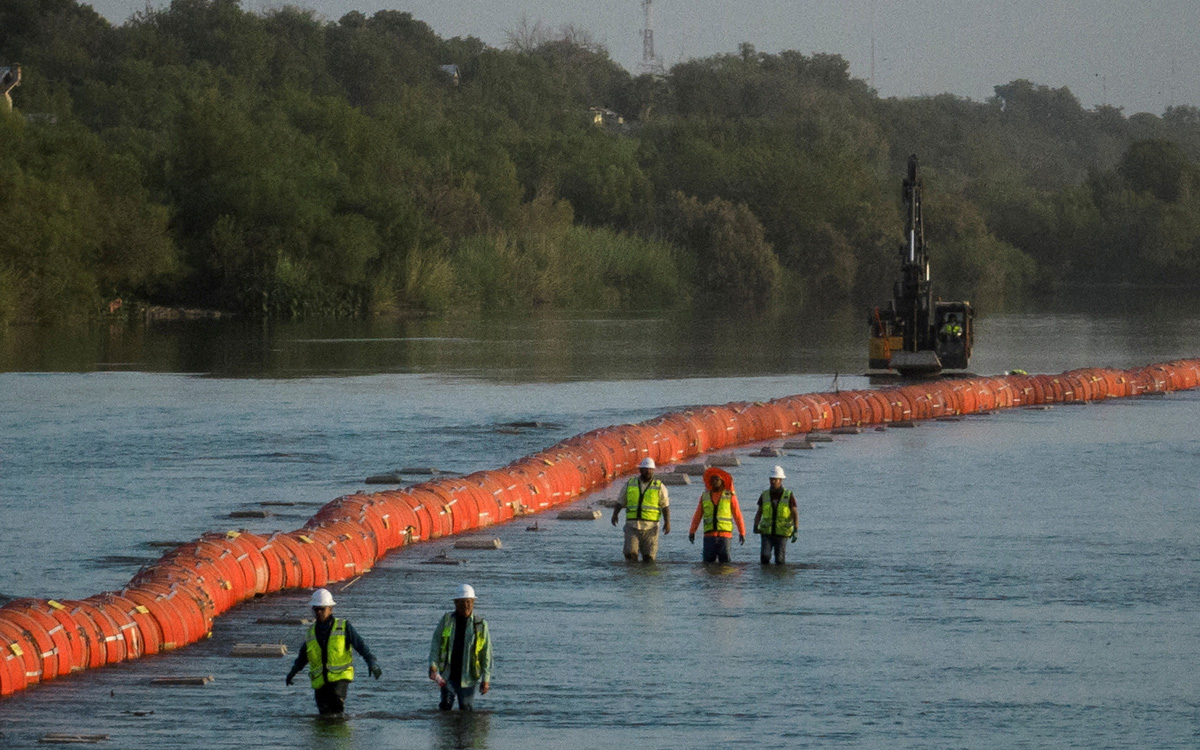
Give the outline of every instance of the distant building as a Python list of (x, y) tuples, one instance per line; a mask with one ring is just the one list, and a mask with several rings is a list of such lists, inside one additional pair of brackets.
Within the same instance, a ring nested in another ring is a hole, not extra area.
[(609, 132), (618, 133), (624, 132), (625, 128), (625, 123), (623, 117), (613, 110), (597, 107), (590, 107), (590, 111), (594, 125)]
[(439, 70), (450, 78), (453, 85), (458, 86), (460, 82), (460, 73), (459, 66), (455, 64), (439, 65)]
[(21, 80), (21, 68), (19, 65), (0, 67), (0, 88), (3, 92), (7, 111), (11, 112), (13, 108), (13, 102), (10, 94), (11, 90), (20, 84)]

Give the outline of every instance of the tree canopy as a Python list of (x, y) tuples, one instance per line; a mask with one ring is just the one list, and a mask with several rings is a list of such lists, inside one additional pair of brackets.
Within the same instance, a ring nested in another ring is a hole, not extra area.
[(271, 316), (362, 315), (503, 307), (660, 307), (668, 304), (767, 307), (779, 300), (881, 297), (889, 290), (901, 233), (898, 187), (909, 153), (919, 154), (926, 182), (926, 222), (940, 293), (999, 303), (1026, 290), (1083, 282), (1196, 283), (1200, 269), (1200, 112), (1190, 106), (1128, 116), (1112, 106), (1086, 110), (1069, 90), (1019, 80), (995, 86), (995, 96), (982, 103), (947, 95), (881, 100), (836, 54), (760, 53), (748, 42), (732, 53), (678, 63), (663, 76), (632, 76), (581, 29), (517, 28), (503, 50), (469, 37), (446, 39), (405, 11), (353, 12), (333, 21), (288, 5), (253, 14), (235, 0), (177, 0), (114, 26), (75, 0), (13, 0), (0, 7), (0, 61), (24, 67), (13, 114), (0, 113), (0, 322), (94, 316), (116, 298)]

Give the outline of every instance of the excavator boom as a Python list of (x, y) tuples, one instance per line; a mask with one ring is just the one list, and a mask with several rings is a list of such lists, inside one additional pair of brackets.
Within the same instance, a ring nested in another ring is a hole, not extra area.
[(898, 371), (902, 376), (935, 376), (944, 369), (962, 369), (967, 367), (971, 348), (973, 311), (969, 302), (943, 302), (933, 297), (929, 257), (924, 234), (921, 180), (918, 175), (917, 155), (910, 155), (907, 174), (902, 183), (902, 196), (906, 211), (904, 243), (899, 247), (900, 277), (893, 286), (893, 297), (886, 308), (875, 307), (870, 315), (871, 337), (868, 365), (873, 369)]

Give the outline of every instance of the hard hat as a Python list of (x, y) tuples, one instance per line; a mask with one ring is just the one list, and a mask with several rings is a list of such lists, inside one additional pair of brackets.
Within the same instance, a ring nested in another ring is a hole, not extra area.
[(655, 461), (651, 458), (647, 457), (642, 460), (639, 464), (639, 469), (656, 469), (656, 465)]
[(455, 597), (455, 600), (464, 599), (475, 599), (476, 597), (475, 592), (472, 586), (468, 584), (461, 584)]
[(770, 479), (786, 479), (785, 473), (782, 467), (777, 464), (770, 475)]
[(321, 588), (314, 591), (309, 606), (312, 607), (331, 607), (336, 605), (330, 592), (326, 588)]

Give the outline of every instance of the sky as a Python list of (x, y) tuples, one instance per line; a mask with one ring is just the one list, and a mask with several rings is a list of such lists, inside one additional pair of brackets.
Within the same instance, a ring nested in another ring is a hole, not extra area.
[[(1200, 105), (1200, 0), (740, 0), (651, 0), (655, 51), (667, 66), (686, 60), (735, 51), (745, 41), (766, 54), (795, 49), (805, 54), (832, 53), (848, 59), (852, 76), (869, 81), (882, 97), (907, 97), (948, 93), (982, 102), (993, 95), (993, 87), (1021, 78), (1056, 88), (1067, 86), (1087, 109), (1103, 104), (1120, 107), (1127, 116), (1143, 111), (1160, 114), (1170, 105)], [(474, 36), (493, 46), (504, 46), (509, 32), (538, 23), (553, 30), (568, 24), (585, 31), (607, 48), (614, 61), (636, 73), (642, 58), (643, 0), (298, 0), (285, 4), (312, 9), (332, 22), (353, 9), (368, 15), (382, 9), (406, 11), (430, 25), (439, 37)], [(162, 0), (94, 0), (89, 4), (115, 24), (124, 23), (134, 12), (167, 4)], [(241, 0), (244, 9), (260, 12), (285, 5), (278, 0)]]

